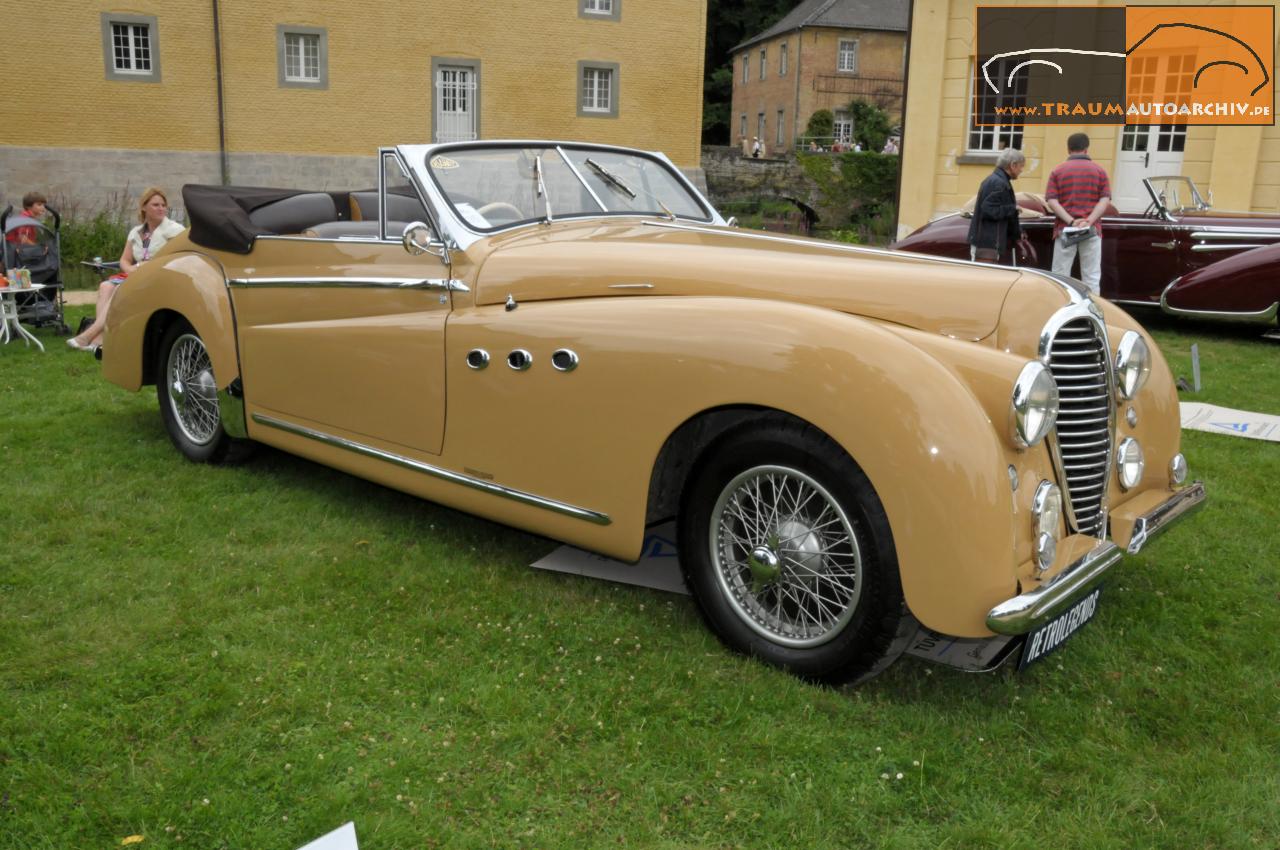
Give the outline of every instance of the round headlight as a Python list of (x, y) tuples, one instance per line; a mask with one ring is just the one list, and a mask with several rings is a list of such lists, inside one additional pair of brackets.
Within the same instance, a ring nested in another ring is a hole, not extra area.
[(1127, 438), (1120, 443), (1117, 452), (1117, 464), (1120, 483), (1123, 489), (1128, 490), (1136, 486), (1142, 480), (1145, 464), (1143, 451), (1139, 443), (1134, 438)]
[(1047, 367), (1039, 361), (1031, 361), (1024, 366), (1014, 385), (1011, 402), (1012, 438), (1017, 446), (1024, 448), (1036, 445), (1055, 425), (1059, 407), (1059, 395), (1055, 380)]
[(1132, 399), (1146, 382), (1151, 370), (1151, 357), (1149, 347), (1140, 334), (1134, 331), (1128, 331), (1123, 336), (1117, 350), (1115, 365), (1118, 387), (1121, 396), (1126, 399)]
[(1052, 565), (1056, 552), (1056, 544), (1059, 534), (1062, 512), (1062, 497), (1060, 488), (1054, 483), (1042, 480), (1033, 496), (1032, 507), (1033, 532), (1035, 536), (1036, 560), (1038, 569), (1042, 572), (1046, 570)]

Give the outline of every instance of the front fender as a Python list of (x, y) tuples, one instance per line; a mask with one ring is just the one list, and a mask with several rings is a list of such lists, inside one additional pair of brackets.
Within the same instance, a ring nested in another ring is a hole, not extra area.
[[(930, 627), (955, 635), (987, 635), (986, 612), (1016, 592), (1012, 498), (1003, 448), (986, 411), (967, 385), (931, 355), (879, 324), (821, 308), (754, 299), (637, 297), (523, 304), (511, 313), (497, 306), (456, 313), (449, 321), (447, 347), (448, 420), (445, 447), (453, 466), (482, 470), (504, 484), (609, 513), (612, 525), (591, 527), (568, 520), (540, 524), (541, 531), (617, 557), (636, 559), (641, 549), (649, 478), (662, 445), (681, 424), (700, 412), (720, 407), (757, 406), (784, 411), (812, 423), (837, 441), (867, 473), (888, 513), (909, 606)], [(579, 368), (564, 374), (549, 367), (552, 353), (568, 347), (579, 355)], [(509, 350), (528, 349), (536, 365), (527, 371), (513, 371), (503, 362)], [(481, 372), (466, 367), (465, 356), (474, 347), (493, 352), (494, 365)]]
[(148, 348), (148, 333), (157, 330), (153, 321), (167, 314), (178, 314), (197, 331), (209, 353), (220, 390), (225, 389), (239, 374), (233, 311), (223, 270), (217, 261), (202, 253), (187, 251), (159, 256), (143, 265), (115, 292), (107, 318), (102, 357), (104, 378), (124, 388), (136, 391), (143, 385), (152, 366), (145, 359), (153, 354)]

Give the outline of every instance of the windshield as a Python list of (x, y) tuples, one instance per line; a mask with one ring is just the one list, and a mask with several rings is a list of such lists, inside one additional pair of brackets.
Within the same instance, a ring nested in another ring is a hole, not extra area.
[(1168, 211), (1181, 213), (1190, 210), (1204, 210), (1209, 208), (1209, 204), (1201, 197), (1194, 183), (1190, 178), (1181, 176), (1146, 177), (1145, 182), (1154, 202)]
[(566, 146), (498, 146), (443, 149), (427, 161), (431, 175), (456, 213), (473, 230), (489, 232), (521, 223), (587, 215), (636, 214), (710, 221), (710, 211), (686, 188), (665, 162), (636, 152)]

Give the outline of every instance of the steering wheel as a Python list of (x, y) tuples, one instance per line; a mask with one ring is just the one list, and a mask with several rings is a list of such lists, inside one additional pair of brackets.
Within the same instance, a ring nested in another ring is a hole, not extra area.
[(501, 201), (494, 201), (479, 207), (478, 212), (482, 215), (488, 217), (491, 212), (500, 210), (509, 212), (513, 214), (513, 219), (525, 218), (525, 214), (515, 206), (509, 203)]

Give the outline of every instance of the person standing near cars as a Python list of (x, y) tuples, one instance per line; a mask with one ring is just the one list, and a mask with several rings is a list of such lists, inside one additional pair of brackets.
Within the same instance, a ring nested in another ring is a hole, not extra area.
[(1007, 262), (1012, 255), (1012, 248), (1021, 238), (1018, 209), (1012, 183), (1022, 172), (1026, 165), (1025, 155), (1018, 149), (1006, 148), (999, 153), (995, 170), (981, 184), (977, 195), (968, 233), (971, 260), (987, 262)]
[(1054, 236), (1053, 273), (1069, 275), (1078, 252), (1080, 259), (1080, 278), (1094, 294), (1100, 294), (1102, 228), (1098, 222), (1110, 204), (1111, 191), (1108, 177), (1104, 169), (1092, 161), (1088, 154), (1090, 139), (1085, 133), (1074, 133), (1067, 139), (1068, 159), (1053, 169), (1049, 177), (1045, 195), (1048, 206), (1056, 218)]

